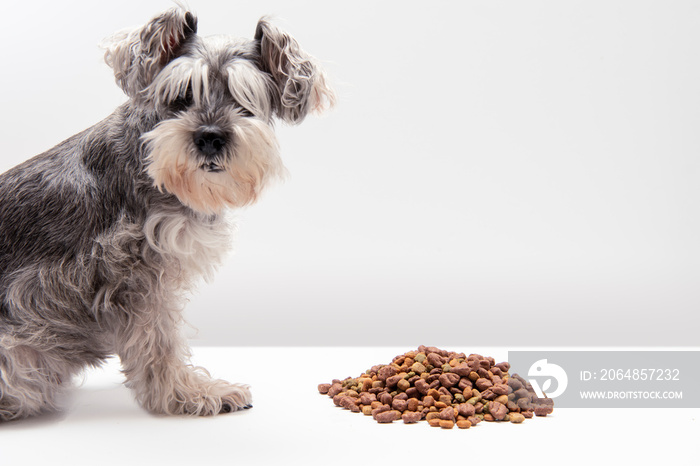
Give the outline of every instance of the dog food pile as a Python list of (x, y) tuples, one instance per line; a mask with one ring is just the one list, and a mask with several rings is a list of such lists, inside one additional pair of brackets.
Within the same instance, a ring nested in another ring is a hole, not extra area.
[(408, 424), (425, 419), (431, 426), (449, 429), (455, 427), (466, 429), (483, 421), (508, 421), (521, 424), (525, 419), (553, 413), (553, 400), (548, 398), (538, 398), (529, 383), (516, 374), (509, 375), (510, 364), (506, 361), (496, 364), (493, 358), (479, 355), (450, 352), (433, 347), (420, 346), (417, 350), (396, 356), (390, 364), (374, 366), (358, 377), (341, 380), (333, 380), (331, 384), (319, 384), (318, 391), (332, 398), (336, 406), (370, 415), (379, 423), (390, 423), (398, 419)]

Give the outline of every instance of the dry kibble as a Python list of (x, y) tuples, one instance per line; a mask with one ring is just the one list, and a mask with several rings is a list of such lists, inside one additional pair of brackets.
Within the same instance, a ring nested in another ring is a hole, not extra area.
[(389, 364), (373, 366), (355, 378), (337, 379), (318, 385), (318, 392), (332, 398), (335, 405), (352, 411), (370, 415), (379, 423), (390, 423), (398, 419), (407, 424), (417, 423), (424, 419), (433, 427), (468, 429), (482, 421), (509, 421), (517, 424), (536, 416), (540, 417), (553, 413), (553, 400), (546, 398), (538, 398), (529, 382), (516, 374), (509, 374), (510, 366), (507, 362), (496, 363), (494, 358), (473, 354), (451, 352), (434, 347), (419, 346), (417, 350), (396, 356)]
[(375, 418), (378, 423), (390, 423), (396, 420), (396, 412), (391, 410), (387, 411), (385, 411), (376, 415)]
[(470, 421), (468, 420), (458, 420), (456, 423), (457, 427), (461, 429), (467, 429), (471, 427), (472, 425)]
[(415, 362), (411, 367), (411, 371), (417, 374), (421, 374), (425, 372), (426, 372), (426, 367), (420, 362)]
[(448, 407), (444, 409), (439, 413), (439, 418), (443, 420), (452, 420), (452, 422), (455, 418), (455, 415), (454, 410), (452, 407)]
[(403, 379), (403, 377), (402, 376), (397, 374), (387, 378), (385, 382), (387, 388), (395, 388), (399, 381)]
[(394, 398), (392, 402), (392, 408), (399, 411), (403, 412), (407, 410), (407, 401), (398, 398)]
[(492, 401), (488, 403), (488, 413), (496, 420), (503, 420), (508, 413), (508, 411), (505, 405), (497, 401)]
[(332, 398), (336, 396), (338, 394), (342, 392), (343, 388), (341, 384), (339, 383), (335, 383), (330, 386), (328, 391), (327, 392), (328, 396)]
[(397, 386), (399, 390), (404, 391), (404, 392), (410, 388), (411, 388), (411, 384), (406, 379), (402, 379), (398, 381)]
[(393, 397), (388, 393), (384, 393), (380, 395), (379, 400), (382, 404), (390, 405), (392, 402)]
[(477, 379), (475, 383), (476, 386), (479, 391), (483, 391), (493, 386), (493, 384), (490, 379), (485, 378), (481, 378)]
[(469, 416), (473, 416), (475, 414), (475, 410), (474, 406), (468, 403), (463, 403), (458, 406), (458, 414), (468, 418)]
[(407, 424), (412, 423), (416, 423), (420, 421), (422, 417), (421, 413), (419, 412), (408, 412), (408, 411), (403, 413), (402, 418), (403, 422)]
[(444, 429), (452, 429), (454, 426), (454, 421), (450, 420), (444, 420), (440, 419), (439, 422), (439, 426)]
[(386, 381), (386, 379), (390, 377), (395, 375), (397, 373), (396, 369), (392, 366), (388, 365), (390, 366), (385, 366), (380, 369), (379, 370), (377, 374), (379, 380), (382, 381)]

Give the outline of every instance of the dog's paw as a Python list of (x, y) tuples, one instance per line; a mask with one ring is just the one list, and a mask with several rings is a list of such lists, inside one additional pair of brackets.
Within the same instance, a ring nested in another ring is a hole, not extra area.
[(219, 413), (228, 413), (252, 408), (252, 396), (249, 388), (247, 385), (237, 384), (231, 384), (231, 391), (221, 398), (221, 408)]

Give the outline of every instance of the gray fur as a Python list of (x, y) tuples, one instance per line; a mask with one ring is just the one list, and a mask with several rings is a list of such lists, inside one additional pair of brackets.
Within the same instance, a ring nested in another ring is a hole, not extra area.
[[(200, 278), (212, 275), (228, 246), (228, 227), (222, 216), (222, 209), (254, 202), (259, 190), (283, 172), (271, 128), (273, 115), (295, 124), (310, 111), (333, 103), (333, 95), (315, 61), (297, 47), (276, 54), (290, 54), (280, 72), (273, 70), (265, 54), (267, 37), (290, 37), (261, 19), (255, 40), (223, 38), (203, 39), (196, 35), (196, 19), (192, 13), (173, 8), (136, 30), (116, 34), (109, 41), (105, 58), (130, 100), (100, 123), (0, 175), (0, 421), (20, 418), (57, 408), (57, 396), (74, 375), (87, 366), (97, 366), (112, 353), (120, 356), (128, 384), (143, 407), (155, 413), (210, 415), (251, 406), (249, 387), (211, 379), (205, 370), (188, 365), (189, 350), (180, 332), (184, 296)], [(226, 146), (216, 158), (207, 161), (192, 142), (192, 134), (200, 128), (213, 128), (226, 134)], [(286, 83), (302, 74), (304, 85)], [(230, 190), (215, 193), (209, 184)], [(294, 72), (292, 63), (301, 63), (301, 71)]]

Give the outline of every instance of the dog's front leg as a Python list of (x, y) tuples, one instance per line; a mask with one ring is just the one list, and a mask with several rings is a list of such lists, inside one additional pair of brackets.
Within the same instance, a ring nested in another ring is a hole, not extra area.
[(251, 407), (251, 396), (248, 386), (239, 384), (231, 384), (225, 381), (212, 379), (206, 370), (189, 364), (190, 351), (180, 332), (180, 323), (179, 311), (166, 311), (159, 309), (133, 316), (118, 335), (116, 345), (127, 380), (127, 386), (134, 390), (137, 400), (144, 408), (153, 413), (168, 414), (212, 415), (244, 409)]

